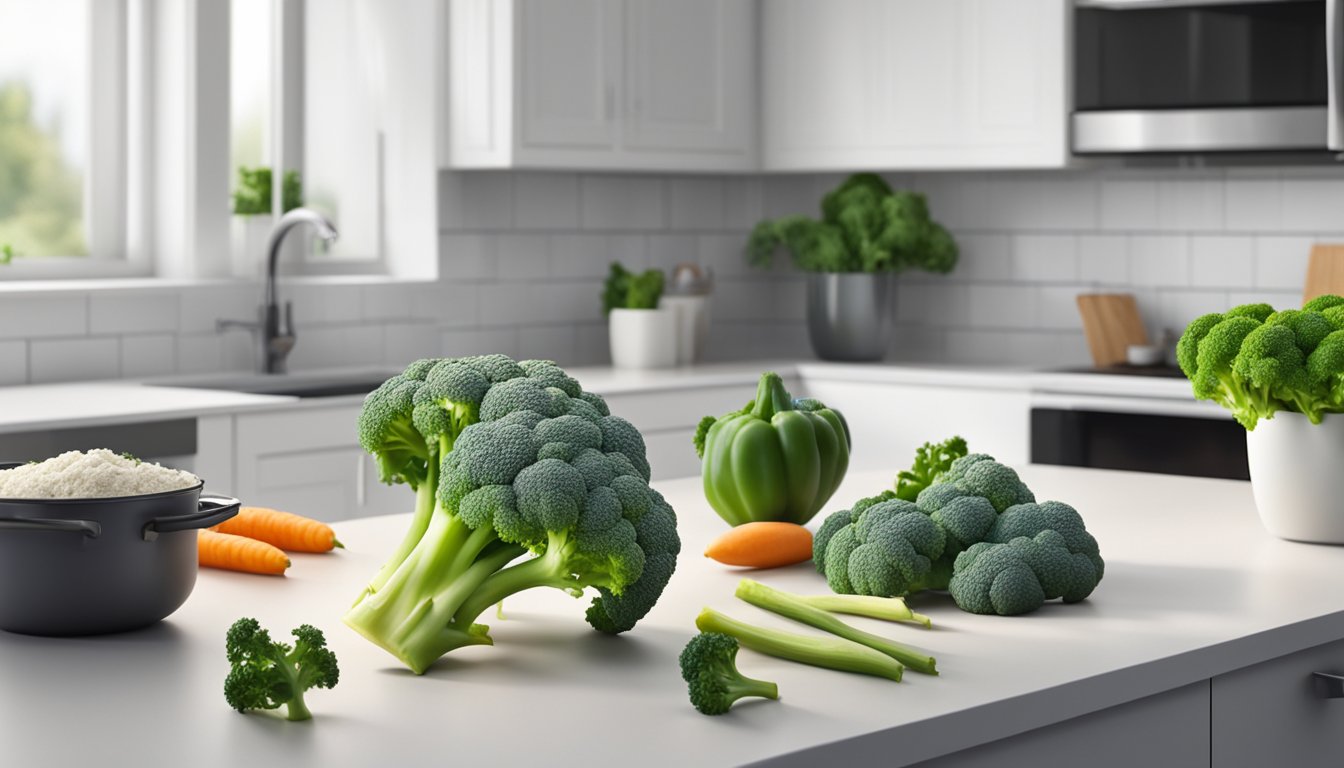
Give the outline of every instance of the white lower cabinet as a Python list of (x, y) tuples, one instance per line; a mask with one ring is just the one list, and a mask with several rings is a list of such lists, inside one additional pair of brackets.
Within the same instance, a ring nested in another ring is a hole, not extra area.
[(273, 507), (330, 522), (365, 516), (413, 511), (413, 496), (406, 486), (386, 486), (379, 482), (375, 464), (358, 445), (357, 426), (359, 403), (327, 407), (311, 407), (236, 416), (233, 493), (246, 505)]
[(1264, 766), (1315, 766), (1340, 765), (1344, 760), (1344, 699), (1324, 698), (1313, 682), (1313, 672), (1344, 674), (1344, 641), (1337, 641), (1301, 651), (1212, 678), (1212, 768), (1260, 768)]
[(1029, 461), (1030, 393), (1021, 389), (1000, 389), (875, 382), (847, 381), (809, 377), (806, 395), (816, 398), (845, 414), (852, 440), (850, 470), (871, 470), (908, 466), (915, 450), (925, 442), (942, 440), (959, 434), (967, 440), (971, 451), (989, 454), (1007, 464), (1024, 464)]

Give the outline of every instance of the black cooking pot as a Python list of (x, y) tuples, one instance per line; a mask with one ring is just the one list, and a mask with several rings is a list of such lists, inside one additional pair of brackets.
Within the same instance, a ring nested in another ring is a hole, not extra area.
[[(180, 607), (193, 590), (198, 570), (197, 529), (213, 526), (238, 514), (239, 500), (220, 496), (201, 496), (201, 484), (176, 491), (128, 497), (85, 499), (0, 499), (0, 629), (32, 635), (88, 635), (132, 630), (157, 622)], [(15, 467), (17, 463), (0, 463), (0, 469)]]

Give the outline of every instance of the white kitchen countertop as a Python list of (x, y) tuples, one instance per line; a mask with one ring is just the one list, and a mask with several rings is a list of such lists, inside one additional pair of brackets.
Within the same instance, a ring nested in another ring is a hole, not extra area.
[[(1098, 397), (1115, 399), (1116, 407), (1231, 418), (1213, 404), (1194, 402), (1187, 380), (1128, 376), (1053, 372), (1006, 367), (907, 363), (858, 364), (764, 360), (649, 371), (620, 370), (609, 367), (576, 367), (567, 369), (586, 389), (604, 395), (741, 385), (747, 393), (752, 392), (762, 370), (805, 379), (1026, 391), (1042, 395), (1054, 405), (1072, 398)], [(311, 398), (194, 388), (204, 383), (254, 380), (257, 375), (240, 372), (156, 379), (153, 386), (130, 380), (77, 382), (0, 388), (0, 432), (125, 423), (225, 413), (326, 406), (361, 402), (363, 395)], [(302, 381), (347, 380), (369, 373), (370, 368), (296, 372), (290, 378)], [(170, 386), (175, 382), (194, 386)]]
[[(419, 678), (340, 623), (340, 616), (404, 531), (406, 515), (350, 521), (336, 526), (347, 551), (298, 557), (285, 579), (205, 570), (186, 606), (150, 630), (99, 638), (46, 639), (0, 634), (0, 727), (7, 765), (94, 764), (116, 756), (144, 765), (443, 765), (448, 764), (721, 765), (778, 759), (785, 764), (911, 763), (1144, 697), (1344, 636), (1344, 598), (1336, 585), (1344, 566), (1344, 548), (1289, 543), (1272, 538), (1258, 524), (1247, 483), (1031, 465), (1022, 475), (1041, 498), (1060, 498), (1078, 506), (1101, 545), (1107, 575), (1089, 601), (1074, 605), (1053, 604), (1022, 618), (987, 617), (961, 613), (945, 595), (922, 595), (911, 602), (935, 622), (934, 631), (850, 617), (856, 625), (926, 648), (938, 658), (938, 678), (908, 672), (901, 683), (803, 666), (742, 651), (738, 661), (745, 675), (778, 681), (782, 700), (743, 702), (723, 717), (702, 717), (690, 707), (675, 661), (703, 604), (752, 622), (811, 632), (732, 598), (739, 573), (700, 557), (703, 545), (724, 527), (704, 502), (697, 479), (655, 483), (679, 512), (684, 548), (677, 573), (657, 607), (634, 631), (616, 639), (592, 632), (582, 619), (585, 604), (554, 590), (536, 590), (508, 599), (503, 621), (485, 615), (497, 645), (460, 649)], [(306, 621), (325, 630), (342, 667), (340, 685), (307, 697), (317, 719), (301, 724), (229, 711), (222, 696), (224, 630), (239, 616), (255, 616), (277, 636)], [(808, 564), (749, 575), (797, 592), (825, 593), (823, 579)], [(851, 474), (830, 510), (889, 485), (891, 472)]]

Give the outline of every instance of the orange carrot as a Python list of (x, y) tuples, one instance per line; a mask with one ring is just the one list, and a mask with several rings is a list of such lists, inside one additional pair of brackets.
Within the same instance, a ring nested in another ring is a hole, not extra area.
[(290, 564), (288, 557), (279, 549), (267, 543), (246, 537), (218, 532), (208, 529), (199, 531), (198, 546), (198, 558), (200, 566), (254, 573), (283, 575)]
[(295, 514), (267, 508), (245, 506), (240, 509), (238, 515), (211, 528), (218, 532), (243, 536), (265, 542), (286, 551), (320, 553), (329, 551), (335, 547), (344, 547), (336, 539), (333, 531), (327, 524)]
[(809, 530), (797, 524), (785, 522), (751, 522), (734, 527), (712, 542), (705, 551), (706, 556), (724, 564), (760, 568), (770, 568), (794, 564), (808, 560), (812, 555), (812, 535)]

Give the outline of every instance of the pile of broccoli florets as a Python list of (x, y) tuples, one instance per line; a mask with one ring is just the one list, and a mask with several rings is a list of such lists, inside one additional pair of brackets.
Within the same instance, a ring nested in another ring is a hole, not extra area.
[(1280, 410), (1302, 413), (1314, 423), (1319, 423), (1325, 413), (1344, 412), (1344, 297), (1324, 294), (1306, 303), (1303, 308), (1277, 311), (1267, 304), (1245, 304), (1224, 312), (1204, 315), (1191, 322), (1177, 344), (1177, 360), (1192, 385), (1195, 397), (1224, 405), (1248, 431)]
[(674, 511), (648, 483), (650, 470), (641, 433), (627, 421), (611, 415), (601, 397), (588, 392), (552, 362), (489, 356), (420, 360), (368, 395), (359, 422), (362, 447), (377, 458), (384, 482), (405, 484), (416, 491), (415, 515), (405, 539), (344, 618), (346, 623), (421, 674), (442, 655), (458, 647), (492, 643), (487, 627), (474, 622), (481, 613), (514, 593), (534, 587), (555, 587), (579, 597), (589, 587), (598, 592), (586, 614), (590, 624), (601, 632), (618, 633), (632, 628), (655, 604), (672, 574), (680, 547)]
[(865, 499), (828, 517), (814, 538), (814, 563), (836, 593), (889, 597), (927, 590), (948, 590), (960, 608), (972, 613), (1010, 615), (1031, 612), (1055, 597), (1072, 603), (1088, 597), (1103, 576), (1104, 567), (1096, 540), (1088, 533), (1078, 512), (1063, 502), (1038, 502), (1014, 470), (984, 454), (969, 454), (957, 459), (910, 503), (890, 491)]

